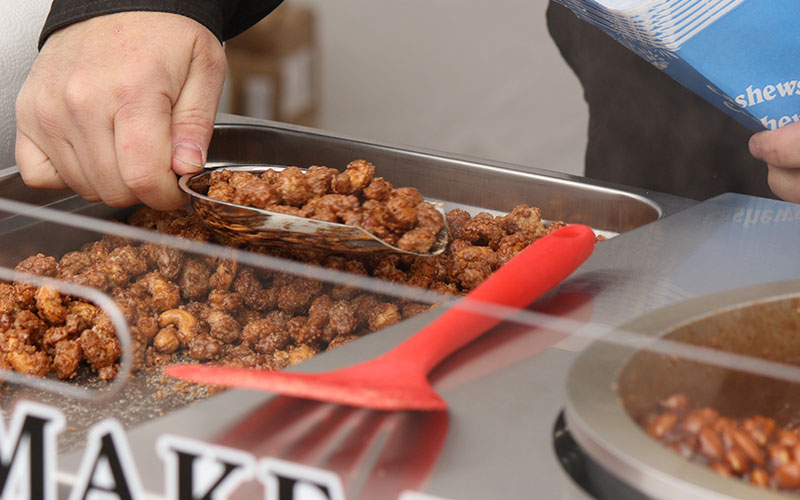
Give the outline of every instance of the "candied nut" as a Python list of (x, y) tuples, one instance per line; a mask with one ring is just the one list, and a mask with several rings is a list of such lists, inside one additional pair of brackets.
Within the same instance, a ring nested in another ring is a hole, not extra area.
[(65, 253), (58, 264), (57, 278), (67, 279), (76, 276), (86, 269), (92, 266), (93, 262), (89, 255), (84, 252), (76, 251)]
[(109, 372), (107, 370), (105, 375), (99, 373), (101, 368), (109, 367), (115, 364), (120, 354), (120, 346), (118, 341), (115, 336), (109, 334), (97, 326), (87, 329), (82, 332), (78, 340), (82, 351), (86, 360), (101, 377), (108, 376)]
[(790, 462), (791, 458), (789, 448), (783, 445), (776, 443), (768, 445), (767, 452), (769, 459), (769, 464), (774, 467)]
[[(702, 429), (707, 422), (701, 416), (694, 413), (689, 413), (683, 420), (681, 424), (682, 429), (687, 432), (691, 434), (698, 434)], [(721, 432), (721, 429), (714, 429), (720, 432)]]
[(719, 461), (715, 461), (710, 464), (710, 468), (722, 476), (727, 477), (733, 477), (733, 472), (727, 464)]
[(512, 209), (510, 213), (500, 218), (500, 223), (506, 233), (513, 233), (522, 231), (531, 233), (538, 237), (544, 236), (545, 232), (545, 228), (541, 216), (540, 210), (534, 207), (530, 207), (526, 205), (518, 205)]
[(220, 310), (214, 309), (209, 309), (203, 319), (209, 324), (211, 336), (225, 343), (232, 343), (238, 340), (241, 332), (241, 328), (238, 322), (230, 315)]
[(371, 331), (376, 331), (387, 327), (397, 323), (402, 319), (402, 317), (396, 304), (388, 302), (378, 304), (376, 308), (370, 309), (368, 316), (368, 323)]
[(277, 306), (282, 310), (289, 313), (300, 313), (307, 310), (313, 300), (322, 290), (322, 283), (316, 280), (301, 277), (291, 276), (286, 276), (278, 295), (277, 300)]
[(138, 339), (146, 344), (150, 342), (157, 333), (159, 329), (158, 320), (158, 316), (147, 314), (139, 314), (135, 322), (135, 327)]
[(497, 250), (506, 234), (503, 230), (498, 219), (495, 219), (491, 214), (485, 213), (480, 213), (470, 221), (465, 224), (461, 230), (461, 237), (466, 240), (476, 245), (483, 246), (487, 246), (493, 250)]
[(374, 177), (375, 170), (375, 166), (366, 160), (359, 159), (351, 162), (347, 165), (344, 174), (349, 177), (351, 186), (354, 192), (357, 192), (362, 190), (370, 184)]
[(382, 177), (374, 177), (370, 183), (363, 189), (362, 193), (365, 198), (369, 200), (384, 201), (390, 196), (393, 190), (393, 185)]
[(658, 416), (649, 424), (647, 431), (651, 436), (657, 439), (661, 439), (669, 433), (675, 426), (678, 421), (678, 414), (670, 412), (669, 413), (665, 413)]
[(765, 446), (770, 439), (775, 430), (776, 426), (774, 420), (760, 415), (756, 415), (747, 419), (742, 423), (742, 427), (759, 446)]
[(318, 166), (314, 165), (309, 167), (306, 171), (306, 180), (312, 197), (319, 197), (327, 194), (331, 186), (331, 182), (334, 175), (338, 175), (338, 171), (334, 169), (322, 166)]
[(207, 334), (199, 334), (189, 341), (189, 355), (194, 359), (200, 361), (209, 361), (219, 358), (222, 352), (222, 347), (220, 342), (216, 339)]
[(184, 254), (180, 249), (151, 243), (144, 243), (141, 247), (141, 252), (142, 256), (151, 267), (155, 267), (163, 277), (169, 280), (173, 280), (178, 277), (184, 261)]
[(207, 192), (207, 197), (226, 202), (235, 202), (235, 195), (236, 191), (233, 187), (226, 183), (213, 183), (213, 177)]
[(725, 462), (736, 475), (744, 475), (750, 469), (750, 462), (745, 454), (741, 451), (737, 449), (730, 449), (725, 452), (725, 456), (724, 458)]
[(83, 358), (79, 342), (74, 340), (63, 340), (55, 343), (55, 353), (53, 359), (53, 367), (59, 379), (67, 379), (72, 378), (76, 375), (79, 364)]
[(99, 265), (100, 269), (105, 273), (108, 279), (108, 286), (113, 287), (111, 288), (122, 286), (128, 283), (131, 277), (130, 275), (119, 262), (107, 261)]
[(756, 468), (751, 471), (749, 475), (749, 481), (754, 485), (761, 487), (769, 487), (770, 483), (770, 477), (768, 472), (760, 468)]
[(20, 282), (14, 282), (14, 300), (20, 308), (31, 309), (35, 306), (36, 287), (35, 286)]
[(315, 298), (310, 305), (308, 313), (308, 322), (309, 326), (321, 329), (327, 325), (329, 318), (329, 312), (333, 302), (329, 295), (324, 294)]
[(736, 426), (733, 421), (729, 418), (721, 416), (712, 422), (714, 430), (721, 433), (726, 430), (730, 428), (735, 428)]
[(201, 259), (195, 258), (188, 258), (185, 261), (178, 280), (178, 284), (180, 288), (182, 297), (189, 300), (201, 299), (208, 293), (211, 270)]
[(160, 329), (153, 339), (153, 345), (160, 353), (171, 354), (177, 351), (181, 344), (177, 329), (171, 325), (164, 328)]
[(173, 324), (176, 328), (178, 337), (182, 345), (188, 345), (191, 340), (199, 333), (199, 322), (197, 318), (188, 311), (180, 309), (170, 309), (159, 314), (158, 324), (163, 328)]
[(731, 435), (733, 439), (734, 445), (743, 451), (747, 455), (750, 460), (759, 465), (764, 465), (764, 457), (761, 449), (751, 436), (745, 432), (736, 429), (732, 429)]
[(471, 220), (471, 215), (467, 211), (460, 208), (456, 208), (449, 211), (445, 214), (445, 218), (451, 240), (459, 239), (463, 240), (462, 231), (463, 226)]
[(50, 256), (46, 256), (42, 253), (38, 253), (23, 260), (15, 267), (15, 271), (49, 277), (56, 277), (58, 270), (58, 263), (54, 257)]
[(660, 402), (661, 407), (670, 411), (683, 412), (687, 410), (689, 405), (689, 400), (685, 393), (676, 393), (669, 396)]
[(419, 204), (415, 207), (417, 222), (419, 228), (427, 230), (436, 235), (444, 226), (444, 219), (442, 215), (432, 204), (425, 202)]
[(261, 311), (274, 308), (277, 302), (278, 294), (278, 288), (264, 289), (261, 284), (254, 269), (245, 267), (240, 269), (233, 284), (233, 289), (243, 300), (248, 307), (258, 311)]
[(435, 277), (436, 271), (436, 265), (434, 259), (426, 257), (420, 257), (415, 259), (409, 272), (407, 285), (422, 288), (429, 288)]
[(792, 490), (800, 488), (800, 464), (794, 462), (791, 462), (778, 466), (773, 473), (773, 476), (779, 486), (785, 489)]
[(254, 177), (253, 182), (238, 187), (235, 191), (233, 198), (235, 202), (239, 204), (257, 207), (262, 209), (272, 205), (280, 203), (281, 197), (277, 189), (264, 179)]
[(119, 265), (131, 276), (138, 276), (147, 272), (148, 266), (146, 259), (141, 249), (130, 245), (116, 247), (109, 255), (108, 261)]
[(249, 172), (238, 171), (234, 172), (232, 171), (227, 177), (227, 181), (233, 188), (237, 189), (253, 182), (256, 180), (256, 176), (253, 173)]
[(400, 237), (396, 244), (398, 248), (411, 252), (419, 253), (423, 254), (429, 252), (431, 248), (436, 241), (436, 234), (427, 229), (417, 228), (406, 232)]
[(777, 442), (782, 445), (791, 448), (798, 444), (800, 441), (797, 436), (794, 432), (786, 429), (780, 429), (777, 434)]
[(336, 301), (331, 306), (329, 310), (329, 318), (327, 327), (331, 329), (335, 336), (353, 333), (357, 324), (356, 313), (355, 307), (348, 301)]
[(210, 277), (209, 280), (209, 284), (210, 288), (220, 290), (228, 290), (233, 282), (238, 269), (238, 262), (230, 259), (220, 259), (216, 269)]
[(140, 280), (146, 287), (152, 298), (152, 307), (158, 312), (160, 312), (177, 307), (180, 303), (181, 296), (179, 288), (173, 283), (164, 278), (158, 271), (153, 271), (143, 276)]
[(356, 335), (340, 335), (333, 339), (328, 343), (327, 350), (331, 350), (357, 339), (359, 337)]
[(17, 337), (9, 336), (5, 338), (2, 350), (5, 356), (5, 360), (14, 371), (25, 374), (42, 377), (49, 372), (51, 365), (50, 359), (45, 352), (37, 350), (34, 346), (22, 343)]
[(208, 302), (212, 307), (228, 313), (232, 313), (243, 307), (244, 300), (241, 294), (234, 292), (219, 290), (210, 290), (208, 297)]
[(407, 198), (393, 194), (385, 204), (386, 210), (386, 225), (390, 230), (401, 232), (412, 229), (417, 224), (416, 213), (414, 209), (416, 204), (412, 204)]
[(66, 320), (67, 312), (67, 308), (64, 304), (65, 298), (57, 289), (49, 286), (40, 286), (36, 292), (36, 306), (39, 312), (40, 317), (52, 325), (56, 325), (63, 324)]
[(98, 318), (101, 312), (101, 309), (90, 303), (80, 300), (74, 300), (69, 305), (69, 317), (73, 318), (77, 323), (75, 330), (82, 330), (96, 324)]
[(274, 311), (263, 318), (245, 325), (241, 335), (243, 342), (247, 343), (250, 347), (263, 354), (272, 354), (275, 350), (280, 349), (286, 345), (290, 339), (288, 332), (286, 330), (286, 325), (291, 317), (287, 314), (281, 311)]
[(476, 246), (469, 246), (454, 253), (451, 252), (451, 261), (448, 271), (451, 280), (459, 285), (466, 290), (471, 290), (484, 281), (493, 271), (497, 262), (497, 257), (494, 251), (490, 247)]
[(103, 291), (107, 290), (109, 288), (110, 282), (108, 274), (102, 264), (94, 264), (80, 273), (70, 278), (74, 283)]
[(297, 167), (292, 166), (284, 169), (278, 173), (275, 186), (280, 197), (284, 204), (292, 206), (299, 207), (306, 203), (310, 197), (310, 188), (302, 171)]
[(258, 339), (253, 345), (253, 348), (258, 352), (264, 354), (273, 354), (287, 345), (291, 339), (291, 338), (287, 330), (278, 330), (272, 332), (266, 336)]
[(287, 330), (296, 345), (305, 345), (314, 346), (318, 345), (323, 335), (323, 331), (321, 329), (310, 324), (307, 317), (303, 316), (295, 316), (287, 323)]
[(705, 425), (701, 430), (698, 436), (699, 440), (700, 451), (704, 456), (710, 460), (719, 460), (723, 458), (724, 450), (723, 443), (718, 433), (714, 431), (711, 427)]
[(288, 351), (289, 356), (288, 361), (289, 366), (297, 364), (314, 356), (318, 352), (307, 344), (303, 344), (294, 347)]
[(28, 343), (35, 344), (43, 337), (47, 330), (47, 324), (33, 312), (29, 310), (24, 310), (17, 312), (12, 325), (13, 334), (21, 339), (24, 338)]

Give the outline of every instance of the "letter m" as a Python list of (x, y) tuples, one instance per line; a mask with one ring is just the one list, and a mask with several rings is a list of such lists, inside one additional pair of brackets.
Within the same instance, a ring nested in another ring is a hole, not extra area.
[(41, 405), (23, 401), (15, 406), (8, 430), (0, 423), (0, 498), (7, 499), (56, 500), (56, 437), (64, 426), (64, 416), (55, 409)]

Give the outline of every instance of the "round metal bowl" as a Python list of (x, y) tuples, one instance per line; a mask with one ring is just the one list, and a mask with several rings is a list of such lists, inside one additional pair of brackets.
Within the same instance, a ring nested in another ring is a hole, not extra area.
[[(776, 499), (798, 496), (755, 487), (739, 479), (722, 477), (704, 465), (689, 461), (650, 437), (640, 425), (647, 413), (656, 410), (659, 400), (675, 392), (685, 392), (695, 405), (712, 406), (728, 416), (737, 418), (756, 413), (773, 417), (779, 425), (800, 422), (800, 384), (783, 379), (692, 361), (679, 357), (622, 345), (618, 342), (596, 341), (578, 356), (568, 375), (566, 417), (569, 430), (586, 453), (608, 471), (646, 497), (668, 499), (721, 498)], [(620, 327), (618, 332), (639, 334), (656, 340), (667, 339), (800, 366), (800, 279), (739, 289), (690, 300), (648, 313)]]

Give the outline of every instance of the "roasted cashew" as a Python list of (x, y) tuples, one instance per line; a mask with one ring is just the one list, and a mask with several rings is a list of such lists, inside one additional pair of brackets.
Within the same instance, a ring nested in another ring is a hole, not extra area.
[(159, 317), (159, 326), (163, 328), (173, 324), (177, 329), (178, 337), (182, 345), (186, 346), (199, 332), (199, 322), (197, 318), (186, 310), (178, 309), (170, 309), (161, 313)]

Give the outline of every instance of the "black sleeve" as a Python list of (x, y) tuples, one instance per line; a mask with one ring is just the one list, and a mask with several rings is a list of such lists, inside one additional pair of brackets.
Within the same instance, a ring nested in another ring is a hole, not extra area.
[(222, 42), (240, 33), (259, 21), (277, 7), (283, 0), (53, 0), (50, 11), (41, 33), (39, 41), (40, 48), (52, 32), (75, 22), (102, 15), (127, 11), (154, 11), (180, 14), (195, 20), (207, 27)]

